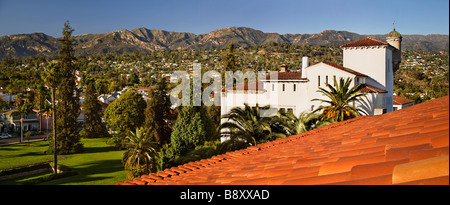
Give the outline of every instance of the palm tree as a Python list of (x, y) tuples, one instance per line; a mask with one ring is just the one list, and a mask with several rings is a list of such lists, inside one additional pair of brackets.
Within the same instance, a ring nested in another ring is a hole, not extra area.
[(136, 128), (136, 132), (134, 133), (130, 131), (130, 135), (126, 137), (127, 142), (126, 145), (127, 150), (124, 152), (122, 162), (125, 168), (129, 170), (128, 177), (131, 178), (137, 177), (146, 174), (150, 173), (155, 166), (155, 158), (157, 153), (155, 149), (157, 145), (156, 143), (152, 141), (152, 136), (146, 133), (144, 128)]
[(34, 85), (35, 99), (34, 98), (35, 104), (34, 102), (35, 107), (38, 111), (37, 115), (38, 114), (40, 118), (39, 124), (40, 122), (40, 132), (42, 132), (42, 120), (43, 114), (45, 111), (45, 107), (46, 103), (45, 99), (47, 95), (48, 97), (48, 91), (43, 84), (39, 82)]
[(264, 142), (272, 138), (284, 137), (284, 135), (279, 133), (272, 132), (271, 125), (271, 119), (267, 117), (262, 117), (261, 112), (262, 109), (269, 109), (270, 106), (259, 107), (258, 103), (254, 108), (247, 105), (249, 104), (244, 104), (244, 108), (236, 107), (230, 110), (230, 112), (222, 116), (222, 119), (226, 119), (228, 120), (221, 125), (222, 134), (229, 135), (230, 139), (231, 140), (227, 143), (231, 143), (234, 149), (239, 148), (243, 148), (250, 145), (255, 145), (259, 142)]
[(53, 142), (54, 148), (53, 146), (54, 158), (54, 171), (56, 175), (57, 173), (57, 153), (56, 132), (56, 121), (55, 100), (55, 96), (56, 88), (60, 80), (59, 73), (60, 67), (58, 64), (54, 63), (49, 63), (45, 69), (44, 75), (42, 76), (43, 80), (47, 86), (51, 89), (51, 102), (52, 124), (52, 128)]
[(311, 101), (319, 101), (323, 103), (327, 103), (327, 106), (320, 105), (314, 112), (322, 111), (322, 118), (330, 118), (338, 122), (357, 117), (361, 115), (360, 113), (366, 114), (363, 110), (357, 108), (351, 105), (357, 102), (362, 102), (364, 101), (360, 98), (364, 96), (364, 94), (359, 92), (360, 84), (357, 85), (350, 88), (350, 85), (353, 79), (349, 78), (345, 79), (340, 77), (339, 84), (337, 82), (336, 77), (334, 77), (334, 83), (336, 86), (336, 88), (327, 83), (326, 84), (327, 89), (320, 87), (318, 91), (328, 98), (327, 100), (319, 99), (314, 99)]
[(333, 119), (321, 119), (319, 114), (313, 113), (304, 112), (300, 113), (298, 118), (291, 112), (279, 112), (273, 120), (283, 129), (287, 136), (299, 134), (317, 128), (328, 125), (333, 123)]

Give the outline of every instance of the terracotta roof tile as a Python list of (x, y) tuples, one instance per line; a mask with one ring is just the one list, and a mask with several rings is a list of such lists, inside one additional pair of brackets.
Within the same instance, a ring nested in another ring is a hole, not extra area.
[(145, 184), (149, 185), (176, 184), (274, 184), (410, 184), (449, 184), (449, 162), (448, 158), (449, 148), (449, 96), (447, 96), (385, 114), (374, 116), (365, 116), (337, 123), (307, 132), (240, 150), (230, 152), (203, 160), (182, 165), (140, 177), (135, 179), (117, 183), (118, 184)]
[(445, 156), (440, 156), (426, 159), (407, 163), (398, 165), (394, 167), (393, 174), (393, 183), (402, 183), (410, 181), (420, 180), (430, 178), (446, 176), (449, 176), (449, 155), (443, 155)]
[(370, 85), (365, 84), (361, 84), (360, 87), (360, 92), (367, 93), (387, 93), (387, 91), (374, 87)]
[(379, 40), (369, 37), (368, 37), (366, 38), (365, 38), (348, 43), (341, 45), (340, 48), (351, 47), (369, 46), (376, 46), (389, 45), (388, 43), (383, 41)]
[(263, 83), (260, 81), (256, 81), (258, 82), (249, 83), (242, 85), (232, 87), (224, 88), (223, 87), (222, 92), (223, 92), (227, 90), (255, 90), (260, 91), (264, 90), (263, 87)]
[(361, 73), (345, 67), (337, 64), (326, 62), (321, 62), (323, 63), (338, 69), (348, 72), (357, 76), (368, 77), (367, 75)]
[(393, 101), (394, 105), (402, 105), (414, 102), (414, 100), (412, 100), (398, 96), (393, 95), (395, 96), (393, 96)]
[(271, 78), (274, 78), (276, 80), (307, 80), (306, 78), (302, 78), (302, 73), (300, 72), (279, 72), (279, 71), (274, 74), (268, 75), (266, 76), (266, 80), (271, 80)]

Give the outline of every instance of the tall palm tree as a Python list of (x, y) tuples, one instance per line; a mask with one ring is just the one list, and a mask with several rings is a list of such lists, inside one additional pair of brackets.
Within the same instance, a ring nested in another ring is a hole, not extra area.
[(54, 148), (53, 146), (54, 158), (54, 171), (56, 175), (57, 173), (57, 153), (56, 132), (56, 119), (55, 102), (56, 88), (60, 80), (59, 71), (60, 71), (60, 67), (58, 64), (54, 63), (49, 63), (45, 69), (44, 75), (42, 77), (44, 82), (51, 90), (51, 102), (52, 124), (52, 128), (53, 142)]
[(259, 107), (258, 103), (255, 107), (251, 107), (247, 104), (244, 104), (244, 108), (236, 107), (230, 110), (230, 112), (222, 116), (222, 119), (226, 119), (228, 120), (221, 125), (222, 134), (229, 135), (231, 141), (228, 143), (234, 143), (234, 148), (243, 148), (250, 145), (255, 145), (259, 142), (264, 142), (268, 140), (273, 137), (281, 137), (285, 136), (279, 133), (272, 132), (270, 123), (271, 119), (267, 117), (262, 117), (261, 112), (262, 109), (269, 109), (270, 106)]
[(325, 106), (322, 105), (313, 111), (315, 112), (322, 111), (322, 118), (330, 118), (338, 122), (357, 117), (361, 115), (361, 113), (365, 114), (364, 111), (351, 105), (355, 102), (362, 102), (364, 101), (360, 98), (364, 96), (364, 94), (359, 92), (360, 84), (350, 87), (352, 81), (351, 77), (346, 79), (342, 78), (339, 79), (339, 85), (337, 82), (336, 77), (334, 77), (334, 81), (335, 87), (327, 83), (326, 84), (327, 89), (320, 87), (318, 91), (328, 98), (327, 100), (319, 99), (314, 99), (311, 101), (318, 101), (329, 104)]
[(146, 174), (150, 173), (155, 166), (155, 158), (157, 153), (155, 147), (158, 145), (152, 141), (152, 135), (147, 134), (144, 128), (140, 128), (136, 128), (136, 132), (130, 132), (126, 139), (127, 140), (126, 147), (127, 150), (124, 152), (122, 162), (125, 168), (129, 170), (128, 177), (131, 178), (137, 177)]

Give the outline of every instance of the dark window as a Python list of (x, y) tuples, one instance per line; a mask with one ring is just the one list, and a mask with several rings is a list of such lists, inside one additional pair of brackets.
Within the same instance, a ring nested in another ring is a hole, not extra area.
[(285, 84), (282, 84), (282, 91), (285, 91)]
[(318, 76), (318, 85), (320, 88), (320, 76)]
[(296, 84), (293, 84), (293, 90), (295, 93), (296, 89)]

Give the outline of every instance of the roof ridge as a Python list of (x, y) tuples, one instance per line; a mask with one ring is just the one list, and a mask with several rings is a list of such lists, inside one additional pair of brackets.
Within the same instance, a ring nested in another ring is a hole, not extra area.
[[(341, 65), (329, 62), (322, 61), (322, 62), (317, 63), (323, 63), (333, 67), (349, 73), (353, 74), (357, 76), (368, 77), (368, 76), (364, 74), (354, 70), (350, 68), (345, 67)], [(310, 66), (306, 68), (312, 67)], [(316, 63), (315, 65), (317, 65)]]
[(388, 43), (371, 37), (367, 37), (362, 39), (361, 39), (351, 42), (344, 44), (340, 46), (339, 47), (339, 48), (350, 47), (369, 46), (374, 46), (389, 45)]

